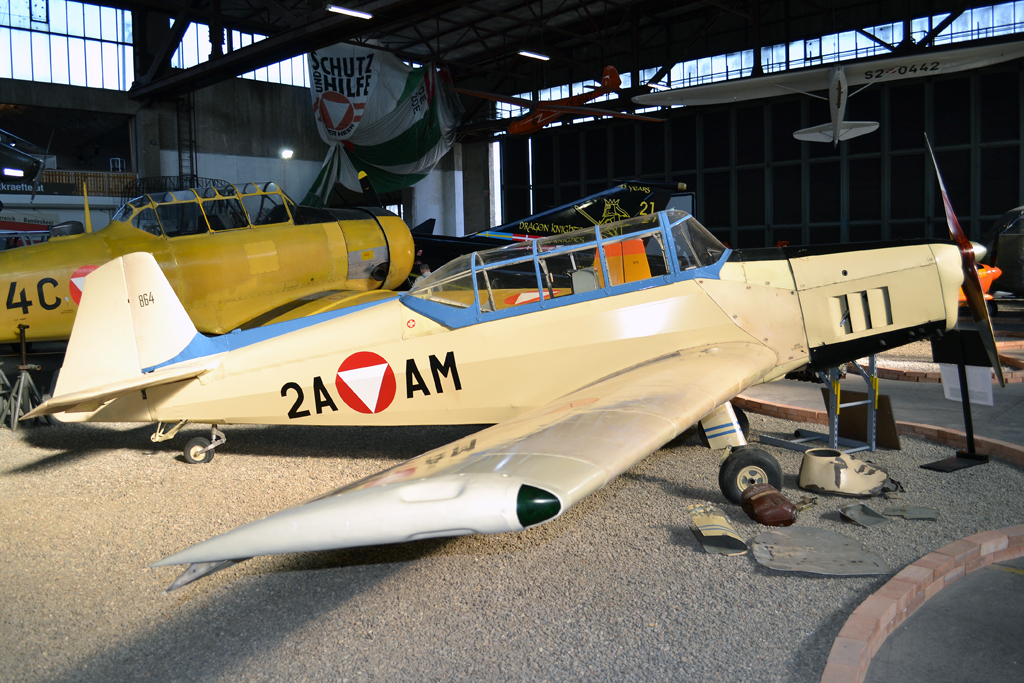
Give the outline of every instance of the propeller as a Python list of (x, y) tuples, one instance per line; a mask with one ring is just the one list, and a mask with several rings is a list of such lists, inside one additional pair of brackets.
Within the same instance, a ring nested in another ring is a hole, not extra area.
[(925, 136), (926, 143), (933, 162), (940, 187), (947, 222), (952, 239), (960, 249), (964, 277), (963, 290), (973, 321), (978, 324), (978, 329), (991, 365), (996, 374), (1001, 387), (1006, 387), (995, 343), (994, 334), (984, 296), (984, 292), (978, 272), (973, 245), (967, 237), (959, 224), (944, 184), (934, 152), (926, 133)]

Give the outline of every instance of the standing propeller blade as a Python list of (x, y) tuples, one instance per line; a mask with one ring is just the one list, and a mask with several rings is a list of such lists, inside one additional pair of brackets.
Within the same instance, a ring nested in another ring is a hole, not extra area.
[(940, 187), (944, 208), (951, 237), (960, 249), (964, 275), (963, 290), (973, 321), (978, 324), (978, 329), (991, 365), (997, 376), (1000, 386), (1004, 387), (1005, 383), (995, 344), (994, 334), (984, 296), (984, 292), (979, 276), (972, 244), (963, 231), (957, 219), (944, 184), (935, 155), (927, 135), (925, 134), (926, 143), (933, 162)]

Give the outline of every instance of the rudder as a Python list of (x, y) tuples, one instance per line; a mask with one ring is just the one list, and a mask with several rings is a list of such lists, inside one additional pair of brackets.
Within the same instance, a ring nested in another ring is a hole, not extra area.
[(143, 371), (173, 358), (187, 346), (198, 333), (152, 255), (148, 253), (133, 253), (112, 260), (88, 275), (62, 369), (54, 393), (62, 395), (141, 376)]

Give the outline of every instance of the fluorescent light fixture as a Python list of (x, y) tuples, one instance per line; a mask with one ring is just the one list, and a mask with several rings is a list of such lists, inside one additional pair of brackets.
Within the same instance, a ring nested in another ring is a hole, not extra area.
[(539, 60), (543, 61), (547, 61), (551, 58), (545, 55), (524, 50), (521, 50), (517, 53), (522, 56)]
[(672, 87), (657, 83), (653, 82), (649, 82), (645, 85), (653, 89), (660, 90), (668, 90)]
[(367, 20), (372, 19), (372, 14), (339, 6), (332, 4), (328, 4), (327, 9), (328, 11)]
[(24, 177), (25, 174), (23, 170), (19, 169), (11, 168), (4, 168), (3, 172), (5, 176), (20, 177)]
[(281, 149), (280, 155), (282, 159), (291, 159), (293, 155), (293, 150), (289, 149)]

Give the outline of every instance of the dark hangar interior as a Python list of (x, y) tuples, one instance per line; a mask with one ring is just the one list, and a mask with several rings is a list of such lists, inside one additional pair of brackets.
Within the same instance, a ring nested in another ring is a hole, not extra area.
[[(550, 89), (598, 79), (604, 66), (613, 64), (624, 78), (620, 96), (591, 106), (635, 111), (631, 97), (649, 92), (648, 81), (679, 84), (679, 64), (696, 60), (699, 69), (770, 69), (764, 59), (794, 59), (795, 50), (806, 48), (806, 64), (813, 65), (813, 43), (913, 56), (954, 35), (973, 44), (1012, 40), (1020, 18), (1000, 19), (998, 7), (948, 1), (861, 2), (854, 0), (710, 0), (686, 1), (463, 0), (426, 3), (419, 0), (348, 0), (345, 7), (373, 14), (368, 20), (328, 12), (324, 3), (301, 0), (113, 0), (103, 4), (130, 12), (134, 80), (131, 89), (65, 97), (68, 86), (3, 79), (2, 125), (43, 144), (52, 129), (60, 167), (87, 170), (116, 156), (139, 176), (162, 175), (145, 153), (176, 149), (180, 168), (204, 175), (193, 159), (207, 151), (272, 156), (285, 136), (299, 159), (322, 160), (323, 149), (309, 115), (306, 87), (240, 82), (226, 99), (224, 87), (237, 76), (341, 41), (372, 45), (410, 62), (443, 66), (458, 87), (532, 99), (551, 97)], [(975, 238), (1024, 197), (1024, 176), (1021, 172), (1022, 74), (1019, 59), (979, 70), (878, 84), (850, 99), (846, 118), (880, 121), (879, 131), (834, 146), (796, 141), (791, 131), (829, 119), (825, 103), (796, 93), (727, 105), (658, 109), (663, 124), (602, 118), (561, 122), (528, 137), (508, 135), (492, 101), (462, 95), (465, 112), (457, 137), (467, 154), (497, 140), (500, 146), (500, 214), (508, 222), (630, 179), (685, 182), (694, 193), (697, 217), (735, 248), (944, 236), (946, 230), (938, 188), (926, 159), (923, 132), (931, 136), (963, 227)], [(209, 36), (260, 35), (267, 38), (242, 47), (238, 40), (209, 41), (210, 59), (184, 69), (172, 66), (171, 59), (192, 22), (209, 27)], [(466, 231), (488, 228), (471, 206), (488, 187), (466, 171)], [(522, 57), (520, 49), (543, 53), (548, 62)], [(157, 118), (163, 121), (158, 135), (146, 133)]]

